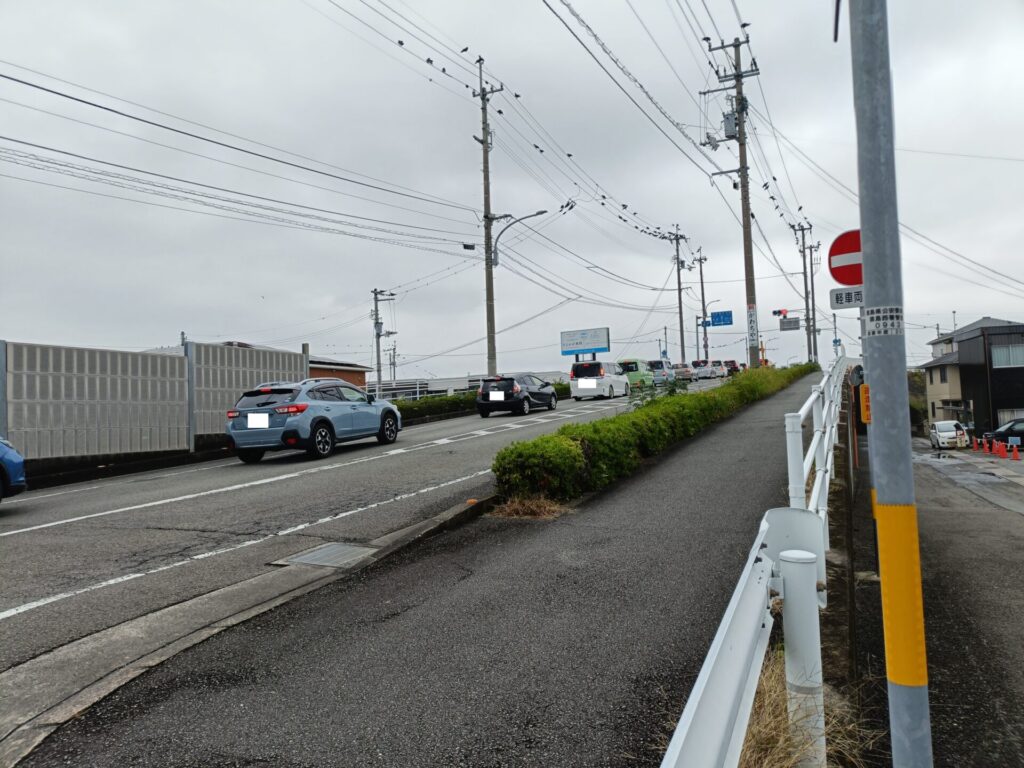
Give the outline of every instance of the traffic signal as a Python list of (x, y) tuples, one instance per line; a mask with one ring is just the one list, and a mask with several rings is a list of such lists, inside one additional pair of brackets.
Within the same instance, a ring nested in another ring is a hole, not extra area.
[(771, 311), (773, 316), (787, 317), (788, 313), (788, 309), (779, 309)]

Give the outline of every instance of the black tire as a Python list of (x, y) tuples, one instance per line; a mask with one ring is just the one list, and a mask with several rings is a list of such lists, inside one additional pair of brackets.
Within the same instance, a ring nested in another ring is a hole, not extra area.
[(260, 449), (241, 449), (236, 452), (238, 457), (243, 463), (250, 464), (256, 464), (261, 460), (265, 453), (265, 451)]
[(614, 388), (613, 386), (609, 386), (608, 395), (607, 393), (607, 398), (610, 399), (614, 398)]
[(334, 450), (336, 439), (333, 430), (327, 422), (318, 422), (313, 426), (310, 437), (310, 443), (307, 453), (311, 458), (318, 459), (328, 458)]
[(625, 387), (625, 391), (624, 393), (626, 397), (630, 397), (630, 386), (627, 384)]
[(553, 393), (548, 404), (548, 410), (555, 410), (557, 407), (557, 396)]
[(397, 440), (398, 432), (398, 422), (396, 416), (389, 411), (384, 414), (381, 421), (381, 425), (377, 437), (378, 442), (385, 445), (393, 443)]
[(528, 396), (522, 399), (520, 403), (518, 410), (519, 414), (524, 416), (530, 414), (531, 404)]
[(581, 401), (581, 397), (579, 396), (573, 396), (573, 400), (577, 402)]
[(487, 418), (491, 415), (491, 411), (489, 409), (481, 407), (482, 408), (478, 408), (478, 412), (481, 418)]

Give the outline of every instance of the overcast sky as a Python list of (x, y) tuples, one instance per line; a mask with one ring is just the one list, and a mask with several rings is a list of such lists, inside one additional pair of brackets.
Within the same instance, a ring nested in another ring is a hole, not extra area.
[[(482, 263), (480, 110), (471, 93), (473, 62), (483, 55), (489, 83), (506, 87), (492, 101), (492, 209), (519, 216), (545, 208), (551, 214), (531, 220), (548, 240), (517, 224), (502, 236), (496, 291), (499, 370), (564, 370), (558, 331), (609, 325), (613, 356), (655, 357), (666, 325), (671, 358), (680, 359), (672, 244), (634, 228), (679, 225), (693, 251), (702, 248), (709, 311), (733, 310), (737, 326), (713, 329), (710, 357), (745, 360), (743, 267), (738, 195), (729, 179), (707, 173), (737, 167), (734, 143), (698, 152), (688, 139), (719, 131), (724, 100), (696, 95), (717, 85), (696, 37), (733, 38), (740, 30), (730, 0), (683, 0), (573, 0), (575, 10), (688, 136), (665, 119), (637, 86), (625, 77), (559, 0), (548, 1), (645, 111), (632, 104), (541, 0), (460, 2), (436, 0), (178, 0), (174, 2), (3, 0), (0, 5), (0, 73), (284, 162), (277, 162), (150, 125), (9, 80), (0, 80), (0, 339), (139, 350), (176, 343), (182, 330), (193, 340), (262, 343), (371, 363), (371, 289), (394, 289), (397, 299), (384, 310), (385, 328), (396, 331), (401, 376), (456, 375), (486, 370)], [(1024, 265), (1018, 244), (1024, 207), (1024, 80), (1019, 65), (1024, 7), (1018, 0), (980, 2), (890, 2), (900, 219), (938, 245), (902, 240), (910, 361), (924, 361), (936, 323), (945, 331), (985, 315), (1024, 321)], [(754, 229), (759, 323), (771, 359), (781, 364), (805, 357), (804, 332), (779, 333), (772, 309), (804, 307), (773, 258), (801, 291), (800, 258), (789, 224), (808, 219), (824, 256), (837, 233), (859, 227), (857, 206), (822, 171), (856, 191), (856, 157), (846, 5), (838, 43), (832, 43), (832, 2), (736, 2), (747, 28), (761, 77), (745, 81), (751, 107), (752, 205), (768, 243)], [(696, 270), (683, 272), (687, 360), (694, 358), (694, 320), (700, 301)], [(845, 310), (838, 323), (849, 352), (858, 355), (856, 316)], [(831, 280), (825, 267), (817, 274), (818, 305), (827, 309)], [(831, 355), (831, 328), (820, 335), (821, 356)]]

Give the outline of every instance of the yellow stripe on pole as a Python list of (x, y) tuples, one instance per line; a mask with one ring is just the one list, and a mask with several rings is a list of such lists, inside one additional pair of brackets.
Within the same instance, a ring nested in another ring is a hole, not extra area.
[(926, 686), (928, 681), (918, 531), (916, 505), (877, 504), (876, 492), (872, 488), (872, 501), (877, 528), (878, 546), (887, 676), (889, 681), (903, 686)]

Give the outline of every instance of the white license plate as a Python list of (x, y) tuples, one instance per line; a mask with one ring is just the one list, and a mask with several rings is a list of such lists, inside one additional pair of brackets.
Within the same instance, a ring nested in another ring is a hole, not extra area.
[(578, 387), (581, 389), (597, 389), (597, 381), (594, 379), (579, 379), (578, 382)]
[(505, 401), (505, 393), (502, 391), (493, 391), (493, 390), (489, 392), (489, 401)]
[(247, 428), (252, 429), (260, 429), (269, 428), (269, 414), (263, 413), (247, 414)]

